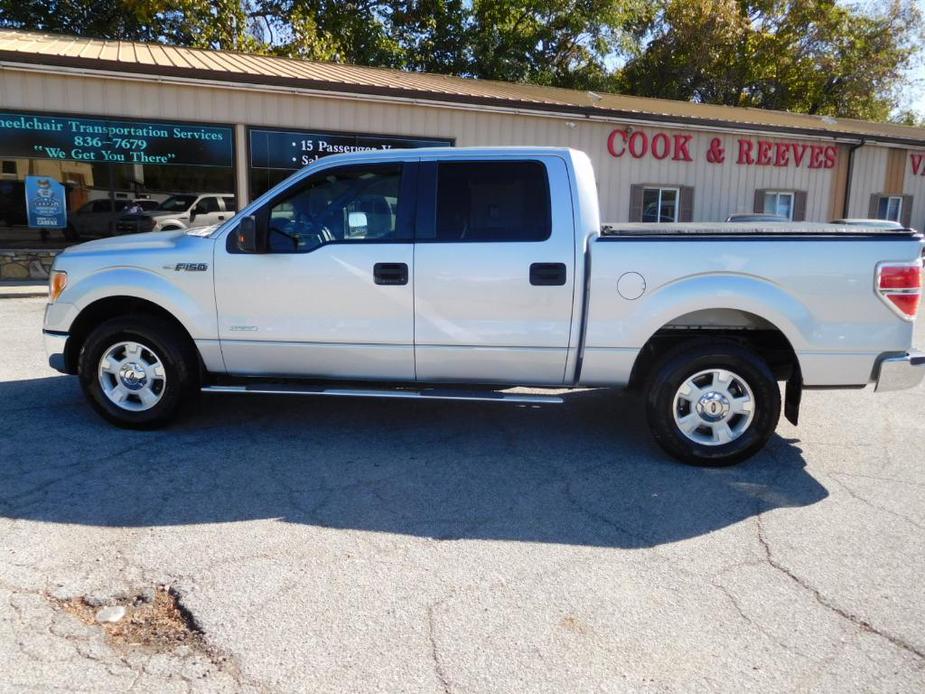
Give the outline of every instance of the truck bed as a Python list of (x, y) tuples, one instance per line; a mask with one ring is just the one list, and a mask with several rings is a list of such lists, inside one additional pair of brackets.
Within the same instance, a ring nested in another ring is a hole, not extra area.
[(879, 262), (912, 262), (921, 255), (921, 236), (911, 230), (889, 230), (816, 224), (700, 224), (620, 224), (592, 240), (584, 357), (581, 379), (584, 386), (627, 380), (639, 350), (658, 331), (681, 329), (769, 329), (783, 333), (799, 360), (805, 386), (861, 386), (872, 381), (877, 361), (883, 353), (907, 351), (912, 335), (912, 322), (897, 316), (874, 289)]

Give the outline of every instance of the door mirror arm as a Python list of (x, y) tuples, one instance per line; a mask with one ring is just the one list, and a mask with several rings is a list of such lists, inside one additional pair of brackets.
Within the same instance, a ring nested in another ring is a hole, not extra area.
[(256, 219), (252, 214), (241, 218), (235, 231), (235, 240), (237, 249), (243, 253), (249, 253), (260, 254), (268, 252), (267, 235), (265, 229), (260, 229)]

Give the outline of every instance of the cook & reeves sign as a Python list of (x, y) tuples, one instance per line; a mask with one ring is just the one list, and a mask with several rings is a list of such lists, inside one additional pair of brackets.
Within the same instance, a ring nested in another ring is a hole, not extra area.
[[(709, 163), (721, 164), (730, 159), (739, 165), (823, 169), (832, 169), (837, 165), (838, 146), (799, 142), (781, 142), (752, 138), (737, 138), (735, 150), (729, 153), (721, 137), (711, 137), (703, 154)], [(635, 159), (648, 158), (684, 162), (692, 162), (699, 151), (693, 134), (671, 134), (661, 131), (651, 134), (635, 128), (613, 129), (607, 140), (607, 149), (610, 155), (616, 158), (628, 157)]]

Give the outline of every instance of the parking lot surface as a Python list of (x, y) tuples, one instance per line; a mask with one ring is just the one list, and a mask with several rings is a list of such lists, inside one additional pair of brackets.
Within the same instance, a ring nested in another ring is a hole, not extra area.
[[(922, 692), (925, 688), (925, 388), (888, 395), (861, 391), (806, 392), (800, 427), (783, 422), (767, 450), (741, 466), (723, 470), (689, 468), (669, 460), (649, 441), (639, 400), (603, 391), (575, 392), (562, 407), (521, 408), (492, 404), (224, 396), (206, 396), (174, 427), (154, 432), (123, 431), (107, 425), (84, 404), (76, 379), (49, 370), (41, 344), (42, 299), (3, 299), (0, 313), (0, 691), (398, 691), (411, 692), (744, 691)], [(167, 646), (82, 618), (73, 605), (129, 604), (146, 590), (174, 596), (191, 640)]]

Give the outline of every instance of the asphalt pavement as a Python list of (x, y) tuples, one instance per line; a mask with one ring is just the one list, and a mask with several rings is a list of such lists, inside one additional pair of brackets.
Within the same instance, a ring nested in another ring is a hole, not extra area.
[[(174, 427), (150, 433), (109, 427), (84, 404), (76, 379), (49, 370), (41, 344), (42, 298), (0, 300), (0, 691), (532, 692), (745, 691), (918, 692), (925, 690), (925, 387), (890, 395), (865, 391), (807, 392), (799, 428), (782, 421), (766, 452), (725, 471), (690, 468), (667, 459), (649, 439), (638, 399), (601, 390), (569, 394), (562, 406), (514, 407), (510, 405), (206, 395)], [(67, 604), (102, 604), (154, 589), (170, 591), (196, 640), (169, 649), (113, 636), (113, 629), (79, 617)]]

